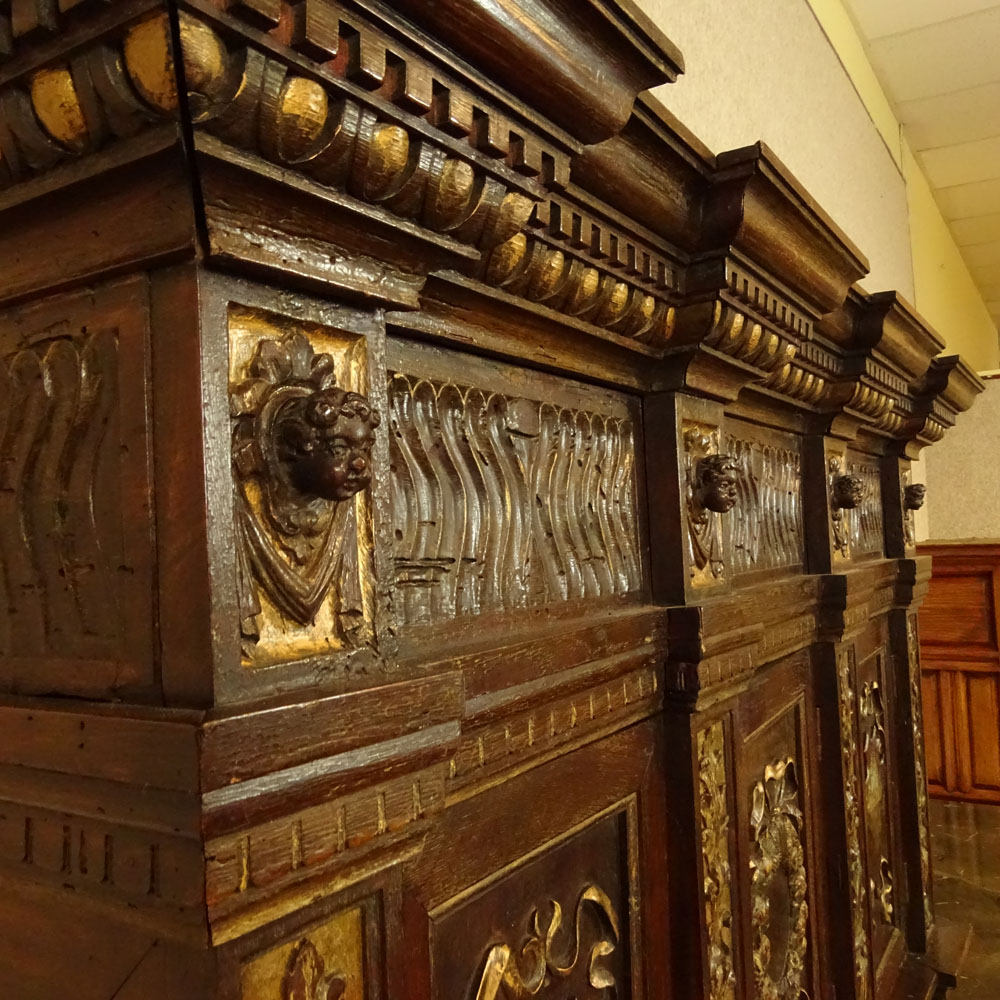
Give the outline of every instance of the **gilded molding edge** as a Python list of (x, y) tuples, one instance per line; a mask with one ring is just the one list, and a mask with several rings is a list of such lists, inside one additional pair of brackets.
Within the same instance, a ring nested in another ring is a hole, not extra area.
[(709, 993), (710, 1000), (735, 1000), (736, 990), (732, 935), (731, 868), (729, 846), (729, 821), (724, 732), (723, 723), (719, 720), (697, 734), (697, 749), (699, 764), (699, 790), (703, 879), (702, 884), (705, 925), (708, 939)]
[(869, 977), (871, 958), (867, 925), (864, 865), (861, 845), (860, 794), (857, 765), (858, 749), (855, 720), (856, 698), (851, 679), (851, 663), (849, 650), (843, 650), (837, 653), (841, 751), (844, 786), (844, 802), (848, 860), (848, 880), (851, 903), (855, 978), (858, 1000), (866, 1000), (870, 996)]
[[(576, 943), (570, 952), (559, 934), (563, 927), (563, 909), (556, 900), (550, 900), (551, 914), (546, 920), (538, 907), (533, 909), (528, 919), (529, 931), (527, 943), (519, 949), (505, 943), (493, 945), (487, 956), (475, 996), (476, 1000), (496, 1000), (501, 997), (517, 1000), (537, 996), (552, 982), (567, 978), (574, 972), (583, 957), (581, 918), (585, 904), (590, 904), (600, 922), (604, 934), (587, 951), (587, 983), (597, 992), (616, 988), (614, 973), (604, 964), (604, 960), (615, 952), (620, 940), (620, 921), (613, 904), (605, 892), (596, 885), (587, 885), (577, 903), (571, 938)], [(562, 964), (556, 956), (568, 954), (568, 959)]]
[[(808, 888), (804, 848), (801, 837), (802, 813), (798, 806), (798, 787), (794, 758), (777, 759), (765, 767), (761, 780), (754, 786), (750, 819), (752, 846), (750, 863), (753, 940), (753, 964), (757, 1000), (800, 1000), (807, 996), (805, 988), (809, 909), (807, 900)], [(785, 960), (779, 977), (776, 981), (769, 971), (772, 955), (770, 902), (768, 888), (774, 877), (787, 879), (791, 912), (789, 933), (785, 948)]]
[(923, 729), (922, 694), (918, 628), (916, 615), (908, 615), (907, 620), (907, 632), (912, 729), (918, 818), (918, 826), (921, 878), (925, 924), (925, 930), (929, 931), (935, 922), (931, 890), (930, 845), (928, 813), (928, 798)]

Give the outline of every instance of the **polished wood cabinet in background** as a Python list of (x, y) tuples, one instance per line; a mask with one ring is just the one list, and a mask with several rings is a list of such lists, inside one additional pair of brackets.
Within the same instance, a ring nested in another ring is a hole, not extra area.
[(920, 553), (932, 557), (933, 575), (921, 617), (922, 681), (928, 781), (932, 795), (976, 801), (1000, 802), (1000, 581), (1000, 541), (922, 543)]
[(897, 293), (861, 291), (867, 261), (764, 144), (713, 154), (647, 92), (683, 71), (679, 51), (625, 0), (0, 0), (0, 996), (24, 1000), (612, 1000), (927, 1000), (954, 980), (949, 931), (933, 912), (917, 617), (930, 569), (914, 550), (912, 460), (971, 405), (982, 384)]

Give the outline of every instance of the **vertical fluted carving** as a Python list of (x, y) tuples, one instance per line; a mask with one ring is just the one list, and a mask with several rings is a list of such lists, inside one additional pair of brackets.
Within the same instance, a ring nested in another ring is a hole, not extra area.
[(425, 622), (577, 599), (605, 598), (634, 592), (642, 585), (637, 532), (633, 427), (627, 417), (578, 410), (441, 381), (395, 373), (390, 376), (392, 495), (397, 593), (404, 622)]

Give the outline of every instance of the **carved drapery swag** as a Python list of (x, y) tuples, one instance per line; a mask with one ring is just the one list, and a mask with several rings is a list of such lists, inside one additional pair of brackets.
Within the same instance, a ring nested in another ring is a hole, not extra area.
[[(312, 621), (336, 578), (345, 586), (359, 577), (344, 566), (354, 550), (349, 541), (356, 536), (353, 497), (370, 483), (371, 447), (381, 418), (364, 396), (338, 388), (331, 355), (315, 353), (306, 335), (292, 332), (279, 340), (261, 340), (249, 365), (247, 379), (231, 388), (241, 627), (245, 653), (251, 653), (259, 634), (255, 618), (261, 613), (258, 587), (283, 614), (304, 625)], [(341, 591), (342, 612), (336, 619), (341, 639), (350, 646), (361, 595), (352, 600)]]

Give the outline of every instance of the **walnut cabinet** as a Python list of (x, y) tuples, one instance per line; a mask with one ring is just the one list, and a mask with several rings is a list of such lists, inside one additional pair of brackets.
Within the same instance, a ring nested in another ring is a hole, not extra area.
[(942, 437), (982, 384), (897, 293), (859, 290), (868, 262), (765, 145), (713, 153), (646, 92), (683, 72), (681, 53), (624, 0), (0, 0), (0, 995), (18, 1000), (238, 1000), (880, 1000), (927, 997), (952, 981), (955, 931), (936, 919), (931, 897), (917, 615), (930, 573), (913, 544), (911, 459)]

